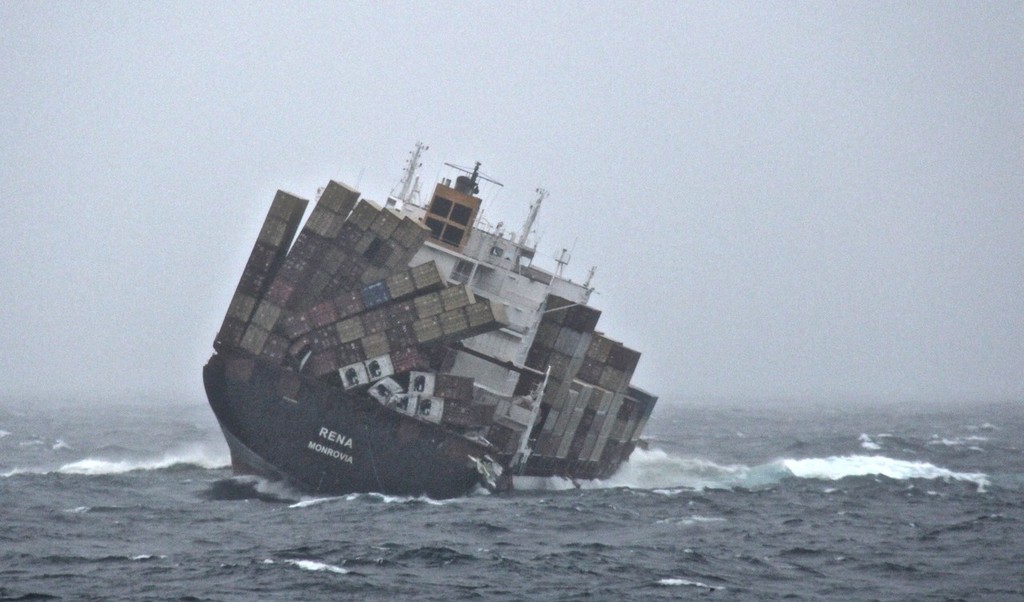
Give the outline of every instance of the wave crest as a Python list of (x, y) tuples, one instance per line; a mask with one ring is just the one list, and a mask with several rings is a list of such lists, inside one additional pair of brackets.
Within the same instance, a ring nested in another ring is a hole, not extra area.
[(136, 471), (159, 470), (179, 466), (193, 466), (205, 469), (218, 469), (230, 466), (230, 460), (222, 452), (210, 450), (207, 446), (197, 444), (165, 452), (159, 457), (135, 460), (136, 459), (111, 460), (100, 458), (87, 458), (61, 466), (56, 472), (64, 474), (95, 475), (120, 474)]
[(792, 459), (781, 460), (782, 465), (795, 477), (828, 480), (839, 480), (846, 477), (869, 476), (884, 476), (895, 480), (926, 479), (958, 480), (975, 483), (982, 490), (991, 484), (984, 473), (972, 473), (956, 472), (925, 462), (908, 461), (879, 456), (851, 455), (853, 456), (834, 456), (826, 458)]
[(990, 485), (987, 474), (977, 472), (957, 472), (928, 463), (895, 459), (877, 455), (834, 456), (825, 458), (783, 459), (756, 466), (738, 464), (722, 465), (706, 460), (676, 456), (659, 449), (643, 450), (637, 449), (615, 475), (604, 481), (572, 481), (562, 478), (516, 478), (516, 489), (549, 490), (616, 488), (621, 487), (674, 493), (681, 489), (755, 489), (773, 486), (788, 478), (824, 480), (838, 480), (848, 477), (881, 475), (897, 480), (926, 479), (956, 480), (975, 483), (981, 492)]

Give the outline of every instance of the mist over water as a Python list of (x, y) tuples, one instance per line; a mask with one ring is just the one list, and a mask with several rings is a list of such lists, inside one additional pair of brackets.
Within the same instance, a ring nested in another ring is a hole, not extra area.
[(972, 407), (860, 408), (723, 405), (697, 407), (670, 401), (657, 409), (649, 428), (650, 449), (638, 450), (621, 471), (606, 481), (574, 483), (563, 479), (518, 479), (511, 495), (476, 494), (452, 500), (361, 494), (325, 497), (306, 494), (264, 479), (231, 476), (227, 451), (211, 413), (203, 404), (128, 402), (77, 410), (81, 405), (5, 404), (0, 416), (0, 510), (5, 528), (0, 535), (0, 596), (229, 600), (357, 597), (363, 599), (670, 599), (700, 594), (729, 600), (1004, 599), (1021, 591), (1019, 540), (1024, 533), (1024, 419), (1016, 404), (989, 404)]

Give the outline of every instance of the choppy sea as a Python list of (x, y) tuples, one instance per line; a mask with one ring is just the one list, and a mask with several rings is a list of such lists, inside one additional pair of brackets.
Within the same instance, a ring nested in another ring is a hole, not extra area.
[(1024, 600), (1024, 403), (905, 406), (791, 405), (776, 403), (689, 404), (662, 399), (648, 428), (649, 450), (639, 450), (610, 481), (574, 484), (558, 480), (521, 480), (510, 495), (478, 494), (446, 501), (367, 494), (325, 498), (306, 497), (274, 482), (231, 476), (227, 451), (211, 412), (203, 402), (122, 401), (102, 403), (7, 401), (0, 405), (0, 600), (335, 600), (339, 599), (492, 600)]

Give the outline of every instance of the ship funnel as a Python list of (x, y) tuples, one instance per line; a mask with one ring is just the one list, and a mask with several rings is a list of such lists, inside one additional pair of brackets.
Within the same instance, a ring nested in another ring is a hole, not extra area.
[(464, 194), (470, 195), (474, 195), (479, 192), (479, 188), (474, 178), (463, 176), (457, 176), (454, 189)]

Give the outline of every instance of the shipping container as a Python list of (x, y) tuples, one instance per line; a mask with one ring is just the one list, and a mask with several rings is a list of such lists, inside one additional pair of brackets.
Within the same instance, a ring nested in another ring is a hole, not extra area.
[(389, 294), (392, 299), (396, 299), (404, 297), (413, 293), (416, 289), (410, 270), (404, 270), (394, 273), (385, 280), (385, 285)]
[(261, 354), (264, 345), (269, 334), (267, 331), (251, 323), (246, 329), (240, 344), (241, 348), (255, 355)]
[(601, 312), (591, 307), (584, 305), (575, 305), (568, 308), (563, 323), (563, 327), (582, 333), (590, 333), (594, 331), (598, 322)]
[(383, 304), (391, 300), (384, 282), (375, 282), (365, 287), (361, 290), (362, 301), (365, 308), (369, 309)]
[(413, 327), (417, 342), (423, 344), (431, 342), (441, 338), (443, 333), (441, 327), (440, 322), (437, 316), (422, 318), (414, 322)]
[(381, 212), (381, 208), (374, 202), (363, 199), (356, 204), (347, 221), (357, 227), (364, 232), (368, 230)]
[(425, 290), (442, 286), (445, 280), (436, 262), (432, 261), (411, 268), (411, 272), (417, 290)]
[(390, 350), (388, 342), (384, 333), (368, 334), (360, 340), (364, 351), (367, 357), (374, 357), (387, 354)]
[(447, 287), (440, 292), (441, 301), (444, 311), (447, 312), (462, 308), (475, 302), (475, 298), (471, 288), (466, 285), (457, 285)]
[(473, 398), (473, 378), (442, 373), (435, 376), (435, 396), (451, 400), (464, 401), (471, 401)]
[(370, 358), (365, 363), (367, 375), (371, 382), (382, 378), (391, 376), (395, 373), (394, 368), (389, 355), (382, 355), (382, 356)]
[(426, 359), (415, 346), (394, 351), (391, 352), (391, 357), (395, 372), (399, 374), (415, 370), (420, 371), (427, 369), (429, 365)]
[(440, 292), (433, 292), (418, 296), (413, 299), (415, 309), (418, 318), (427, 318), (439, 315), (444, 311)]
[(449, 311), (446, 311), (439, 316), (443, 336), (448, 339), (462, 338), (458, 336), (469, 328), (468, 321), (462, 308), (457, 308)]
[(325, 208), (336, 214), (342, 218), (346, 218), (358, 200), (360, 193), (343, 184), (331, 180), (324, 189), (316, 204)]
[(360, 339), (366, 335), (362, 320), (358, 317), (353, 317), (338, 321), (335, 325), (338, 335), (339, 343), (346, 343)]

